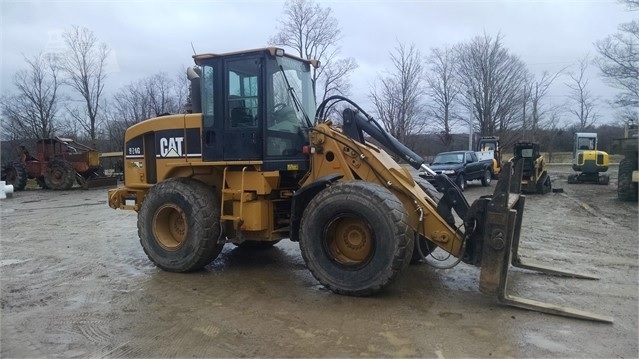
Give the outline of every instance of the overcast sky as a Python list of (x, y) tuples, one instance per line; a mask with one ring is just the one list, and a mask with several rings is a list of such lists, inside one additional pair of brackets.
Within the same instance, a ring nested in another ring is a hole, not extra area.
[[(107, 90), (112, 93), (122, 86), (146, 76), (162, 71), (172, 74), (192, 64), (192, 42), (197, 52), (224, 52), (265, 46), (270, 36), (276, 33), (277, 19), (282, 16), (284, 1), (29, 1), (0, 0), (1, 46), (1, 89), (3, 94), (10, 93), (13, 74), (23, 67), (23, 55), (32, 56), (42, 51), (51, 51), (60, 46), (59, 35), (73, 24), (90, 28), (98, 38), (108, 44), (112, 52)], [(342, 55), (355, 58), (360, 67), (351, 75), (353, 86), (352, 97), (371, 110), (367, 97), (369, 86), (378, 75), (389, 68), (389, 53), (399, 41), (406, 44), (415, 43), (425, 56), (431, 48), (456, 44), (485, 33), (494, 36), (501, 31), (505, 46), (524, 61), (532, 72), (553, 71), (574, 64), (586, 54), (597, 55), (593, 43), (615, 32), (619, 24), (639, 16), (638, 12), (629, 12), (615, 0), (583, 1), (430, 1), (423, 0), (403, 1), (342, 1), (319, 2), (324, 6), (330, 6), (343, 31)], [(596, 69), (592, 67), (590, 74), (593, 94), (601, 97), (600, 112), (605, 116), (611, 115), (603, 101), (611, 98), (616, 91), (602, 84)], [(554, 85), (552, 101), (558, 103), (566, 100), (565, 80), (561, 79)]]

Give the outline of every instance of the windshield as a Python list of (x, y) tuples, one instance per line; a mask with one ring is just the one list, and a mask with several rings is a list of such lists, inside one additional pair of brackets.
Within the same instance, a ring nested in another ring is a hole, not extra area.
[(278, 56), (274, 62), (270, 62), (267, 81), (270, 87), (266, 100), (267, 111), (266, 146), (266, 155), (270, 157), (284, 157), (288, 158), (296, 156), (303, 157), (302, 149), (304, 145), (308, 143), (308, 128), (315, 116), (315, 104), (309, 63), (282, 56)]
[(442, 154), (438, 154), (434, 159), (432, 163), (433, 164), (444, 164), (459, 163), (463, 163), (464, 155), (463, 153), (446, 153)]
[(287, 107), (290, 116), (294, 112), (295, 116), (302, 126), (307, 127), (306, 115), (311, 122), (315, 116), (315, 101), (311, 77), (310, 64), (284, 56), (276, 57), (280, 71), (273, 74), (273, 81), (274, 97), (273, 102), (274, 111), (281, 111), (281, 107)]

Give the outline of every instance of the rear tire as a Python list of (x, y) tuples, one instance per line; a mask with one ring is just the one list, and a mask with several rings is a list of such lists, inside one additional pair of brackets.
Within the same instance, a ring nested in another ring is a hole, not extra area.
[(27, 182), (27, 175), (25, 167), (23, 163), (16, 161), (5, 165), (2, 170), (2, 179), (9, 185), (13, 185), (15, 191), (20, 191), (25, 189)]
[(632, 182), (632, 172), (637, 170), (637, 161), (630, 160), (625, 158), (620, 161), (619, 165), (618, 174), (618, 199), (624, 201), (636, 201), (638, 197), (637, 183)]
[(481, 180), (481, 184), (485, 187), (490, 185), (492, 177), (491, 171), (487, 169), (486, 171), (485, 169), (484, 175)]
[(47, 187), (54, 190), (67, 190), (71, 189), (75, 181), (75, 171), (70, 163), (64, 160), (55, 159), (48, 163), (44, 177), (44, 180)]
[(408, 216), (401, 202), (387, 189), (379, 185), (362, 181), (340, 182), (322, 191), (311, 200), (302, 217), (300, 229), (300, 249), (307, 266), (317, 280), (335, 293), (347, 295), (364, 296), (378, 292), (391, 283), (408, 264), (414, 247), (413, 231), (408, 224)]
[(220, 232), (220, 201), (215, 191), (207, 185), (199, 181), (186, 178), (171, 178), (156, 185), (150, 189), (141, 207), (138, 218), (138, 232), (141, 244), (149, 259), (159, 267), (167, 271), (176, 272), (188, 272), (200, 269), (215, 259), (221, 251), (224, 244), (217, 243)]

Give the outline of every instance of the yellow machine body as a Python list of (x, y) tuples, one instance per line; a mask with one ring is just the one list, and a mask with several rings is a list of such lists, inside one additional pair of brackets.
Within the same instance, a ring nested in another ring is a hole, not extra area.
[[(175, 272), (190, 272), (204, 267), (217, 257), (226, 243), (256, 249), (268, 247), (285, 238), (298, 242), (307, 267), (319, 282), (336, 293), (358, 296), (371, 295), (385, 288), (406, 267), (438, 247), (464, 262), (481, 267), (480, 291), (496, 295), (501, 302), (529, 309), (576, 317), (605, 321), (610, 319), (510, 296), (505, 293), (509, 265), (523, 266), (517, 254), (525, 196), (521, 195), (521, 162), (504, 164), (494, 195), (482, 197), (469, 205), (458, 187), (445, 174), (438, 177), (442, 194), (405, 165), (401, 165), (383, 149), (367, 140), (369, 136), (414, 168), (433, 173), (420, 157), (391, 136), (355, 103), (340, 96), (329, 97), (316, 108), (310, 67), (318, 66), (318, 62), (295, 58), (277, 47), (225, 54), (194, 55), (197, 68), (189, 68), (187, 75), (191, 82), (190, 113), (156, 117), (131, 126), (124, 135), (124, 186), (108, 191), (108, 203), (111, 208), (137, 211), (140, 242), (149, 259), (162, 269)], [(325, 116), (333, 101), (347, 101), (353, 108), (344, 109), (340, 128)], [(529, 266), (534, 269), (561, 275), (576, 274)]]

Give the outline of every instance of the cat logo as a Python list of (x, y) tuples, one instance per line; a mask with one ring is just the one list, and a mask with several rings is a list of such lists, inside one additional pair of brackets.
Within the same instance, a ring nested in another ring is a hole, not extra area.
[(160, 138), (160, 153), (161, 157), (182, 157), (183, 154), (182, 147), (184, 137), (172, 137), (168, 138)]

